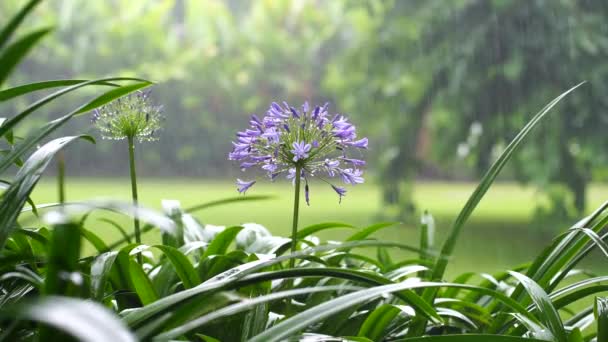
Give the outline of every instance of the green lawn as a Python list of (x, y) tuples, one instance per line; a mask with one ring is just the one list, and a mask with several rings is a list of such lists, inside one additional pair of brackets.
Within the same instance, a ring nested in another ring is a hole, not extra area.
[[(493, 186), (474, 214), (459, 243), (455, 259), (450, 267), (454, 270), (471, 269), (490, 272), (525, 261), (540, 252), (553, 236), (548, 230), (558, 231), (567, 227), (540, 227), (529, 224), (536, 204), (544, 199), (531, 188), (524, 188), (510, 183), (501, 183)], [(211, 208), (196, 215), (203, 223), (228, 226), (249, 222), (260, 223), (276, 234), (288, 235), (291, 227), (292, 189), (288, 183), (269, 184), (260, 182), (253, 187), (247, 194), (266, 194), (277, 196), (271, 200)], [(315, 223), (330, 221), (346, 222), (362, 227), (378, 221), (377, 215), (381, 210), (380, 194), (377, 187), (367, 184), (351, 187), (340, 205), (337, 196), (326, 184), (312, 183), (311, 188), (311, 205), (301, 208), (301, 227)], [(141, 204), (154, 208), (160, 208), (161, 199), (178, 199), (186, 207), (214, 200), (238, 195), (232, 182), (189, 179), (146, 179), (139, 182)], [(429, 210), (437, 219), (438, 238), (442, 237), (472, 191), (475, 184), (459, 183), (419, 183), (415, 190), (415, 200), (419, 208)], [(130, 199), (130, 186), (127, 179), (69, 179), (67, 186), (68, 201), (74, 201), (95, 198)], [(417, 226), (403, 224), (381, 231), (375, 237), (415, 245), (418, 239)], [(46, 181), (39, 184), (32, 198), (39, 204), (56, 201), (55, 183)], [(105, 224), (97, 221), (93, 218), (87, 226), (109, 242), (118, 237), (117, 233)], [(603, 200), (602, 195), (606, 193), (606, 186), (593, 186), (590, 192), (590, 207), (598, 206)], [(344, 238), (350, 232), (343, 230), (335, 230), (320, 236), (325, 239)], [(146, 237), (148, 243), (156, 241), (158, 235), (153, 233)], [(126, 226), (131, 227), (128, 219), (122, 219)]]

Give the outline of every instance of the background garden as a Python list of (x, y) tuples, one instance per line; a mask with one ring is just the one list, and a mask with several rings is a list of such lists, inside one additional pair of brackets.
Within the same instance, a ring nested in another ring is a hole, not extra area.
[[(302, 219), (312, 223), (320, 216), (364, 224), (379, 218), (416, 223), (422, 210), (429, 209), (442, 223), (449, 224), (481, 175), (533, 113), (549, 99), (582, 80), (589, 81), (555, 113), (555, 119), (541, 127), (506, 167), (499, 180), (508, 183), (504, 191), (497, 191), (473, 218), (475, 234), (496, 242), (483, 253), (509, 253), (499, 244), (515, 230), (520, 238), (515, 245), (548, 239), (560, 226), (605, 200), (601, 194), (608, 164), (604, 151), (607, 143), (602, 123), (608, 121), (606, 94), (607, 6), (601, 1), (343, 1), (209, 1), (205, 0), (129, 1), (98, 1), (63, 0), (43, 2), (23, 25), (34, 28), (53, 25), (56, 30), (33, 50), (7, 82), (14, 85), (45, 79), (78, 77), (95, 78), (111, 75), (134, 76), (154, 80), (153, 99), (164, 106), (166, 121), (159, 141), (145, 146), (139, 154), (139, 174), (152, 180), (142, 190), (161, 195), (144, 198), (144, 204), (158, 208), (169, 178), (175, 188), (197, 186), (198, 191), (174, 192), (174, 197), (196, 200), (219, 198), (235, 188), (227, 183), (240, 174), (239, 168), (227, 159), (232, 136), (250, 113), (264, 113), (270, 100), (329, 102), (333, 111), (348, 114), (372, 143), (366, 158), (369, 177), (365, 188), (355, 189), (340, 206), (317, 203), (304, 210)], [(104, 183), (127, 182), (126, 151), (113, 142), (75, 145), (66, 161), (69, 176), (102, 179)], [(258, 220), (274, 231), (287, 231), (289, 217), (279, 218), (268, 204), (268, 212), (232, 214), (232, 224)], [(68, 183), (68, 196), (75, 201), (91, 195), (112, 197), (116, 192), (87, 179)], [(51, 104), (48, 111), (23, 124), (20, 130), (27, 132), (81, 100), (80, 93), (63, 102)], [(94, 132), (86, 118), (72, 121), (62, 132)], [(9, 113), (25, 106), (31, 98), (0, 104), (3, 112)], [(34, 197), (48, 202), (54, 198), (53, 185), (37, 190)], [(2, 1), (1, 13), (15, 13), (22, 1)], [(223, 224), (225, 216), (206, 218), (209, 223)]]
[[(547, 267), (526, 274), (549, 293), (577, 266), (587, 270), (597, 287), (584, 294), (604, 292), (602, 274), (608, 247), (601, 236), (605, 218), (602, 205), (607, 199), (608, 155), (604, 126), (608, 124), (608, 5), (602, 0), (154, 0), (154, 1), (0, 1), (0, 26), (9, 28), (26, 4), (32, 5), (14, 26), (15, 32), (2, 31), (8, 41), (0, 75), (0, 117), (8, 117), (9, 127), (0, 125), (3, 146), (2, 178), (7, 183), (1, 224), (11, 230), (54, 225), (29, 209), (30, 204), (43, 204), (37, 211), (46, 212), (44, 203), (96, 201), (80, 222), (96, 222), (83, 234), (78, 268), (93, 269), (96, 260), (106, 267), (96, 299), (133, 319), (125, 321), (139, 338), (212, 340), (220, 335), (206, 334), (203, 337), (186, 318), (204, 315), (210, 307), (187, 312), (164, 322), (159, 311), (137, 317), (139, 308), (252, 261), (250, 254), (229, 257), (219, 267), (207, 251), (190, 259), (198, 275), (186, 281), (166, 247), (151, 252), (149, 265), (139, 254), (149, 247), (124, 250), (133, 217), (96, 211), (91, 208), (108, 209), (106, 200), (128, 203), (132, 199), (127, 142), (103, 139), (93, 123), (93, 110), (122, 96), (149, 88), (151, 102), (162, 106), (162, 129), (154, 133), (158, 141), (135, 144), (140, 205), (168, 213), (162, 200), (179, 199), (181, 208), (192, 213), (203, 230), (258, 222), (276, 237), (289, 237), (292, 229), (293, 187), (284, 177), (271, 184), (261, 173), (254, 188), (237, 198), (235, 179), (245, 177), (237, 163), (228, 159), (235, 135), (255, 112), (262, 118), (271, 102), (286, 100), (296, 107), (309, 100), (311, 105), (329, 103), (329, 112), (343, 114), (357, 126), (358, 135), (369, 137), (369, 148), (360, 155), (365, 161), (365, 183), (350, 187), (339, 203), (335, 191), (313, 176), (310, 182), (310, 205), (300, 204), (299, 227), (313, 227), (310, 232), (324, 241), (348, 241), (352, 226), (371, 231), (355, 240), (369, 238), (420, 247), (420, 264), (429, 267), (428, 280), (459, 279), (466, 284), (468, 271), (494, 273), (495, 291), (512, 285), (505, 293), (522, 304), (542, 306), (534, 296), (522, 300), (522, 287), (495, 274), (534, 259), (550, 244), (567, 256), (545, 254)], [(482, 296), (465, 298), (481, 307), (436, 311), (406, 296), (416, 312), (424, 312), (405, 324), (379, 303), (376, 316), (390, 317), (381, 332), (343, 326), (335, 331), (326, 327), (315, 330), (319, 335), (354, 336), (377, 341), (476, 330), (550, 340), (577, 341), (579, 327), (590, 342), (596, 335), (591, 297), (570, 307), (559, 324), (542, 309), (538, 320), (517, 312), (514, 317), (532, 333), (525, 335), (517, 327), (505, 328), (512, 321), (493, 315), (507, 302), (485, 306)], [(28, 179), (22, 162), (48, 139), (85, 134), (96, 139), (96, 144), (71, 143), (50, 164), (37, 171), (45, 175), (39, 180)], [(357, 257), (319, 255), (325, 266), (343, 267), (349, 257), (358, 258), (381, 268), (383, 277), (403, 264), (413, 251), (407, 248), (363, 250)], [(40, 281), (14, 263), (25, 246), (37, 259), (39, 250), (24, 239), (9, 238), (0, 281), (31, 277), (44, 284), (49, 271), (40, 272)], [(241, 332), (239, 340), (262, 339), (265, 328), (272, 328), (274, 320), (259, 318), (274, 310), (267, 303), (237, 319)], [(189, 241), (168, 237), (161, 221), (142, 224), (144, 245), (174, 247), (183, 252)], [(553, 239), (600, 206), (598, 214), (586, 221), (593, 231), (572, 235), (569, 254)], [(0, 330), (0, 337), (27, 336), (27, 329), (10, 322)], [(245, 291), (248, 296), (269, 295), (268, 281)], [(20, 288), (18, 281), (3, 287), (5, 305)], [(66, 284), (63, 292), (47, 289), (47, 294), (87, 297)], [(59, 86), (78, 87), (61, 94), (61, 101), (45, 101)], [(432, 242), (421, 241), (421, 216), (424, 227), (433, 226)], [(421, 300), (431, 301), (438, 293), (428, 289), (415, 289)], [(20, 88), (19, 86), (45, 80), (71, 80), (70, 82)], [(436, 317), (450, 317), (459, 323), (438, 328)], [(288, 318), (297, 312), (289, 302), (276, 311), (284, 313)], [(132, 256), (101, 257), (116, 247)], [(16, 48), (15, 39), (30, 32), (35, 33)], [(511, 155), (511, 141), (527, 140)], [(146, 295), (146, 286), (136, 284), (148, 278), (153, 289)], [(307, 267), (320, 261), (312, 257), (297, 267)], [(407, 335), (398, 335), (399, 323), (408, 325)], [(230, 242), (215, 251), (219, 256), (229, 251)], [(130, 212), (134, 208), (110, 205), (112, 210)], [(99, 86), (116, 86), (116, 90), (100, 93)], [(135, 278), (121, 279), (122, 266)], [(45, 103), (33, 116), (32, 103)], [(45, 328), (34, 334), (39, 338), (49, 337)], [(447, 290), (439, 294), (456, 298), (457, 292)], [(288, 282), (278, 287), (287, 290), (298, 287)], [(420, 269), (404, 271), (425, 278)], [(284, 254), (288, 247), (272, 242)], [(362, 322), (374, 322), (361, 311)], [(166, 270), (169, 260), (177, 275)], [(227, 205), (216, 205), (214, 201), (227, 199)], [(76, 80), (96, 80), (91, 86)], [(14, 195), (29, 203), (9, 199)], [(433, 216), (435, 224), (430, 224), (427, 213)]]

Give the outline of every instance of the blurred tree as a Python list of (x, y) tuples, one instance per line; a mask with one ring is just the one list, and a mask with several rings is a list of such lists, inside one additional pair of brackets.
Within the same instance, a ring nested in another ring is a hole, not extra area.
[[(14, 84), (49, 78), (64, 78), (82, 74), (92, 78), (109, 74), (139, 75), (159, 82), (154, 95), (164, 105), (168, 121), (160, 143), (146, 150), (144, 173), (157, 175), (220, 176), (233, 169), (226, 160), (231, 135), (249, 113), (263, 111), (271, 100), (333, 102), (336, 110), (349, 113), (371, 139), (370, 170), (379, 169), (388, 214), (407, 216), (414, 208), (411, 203), (412, 181), (417, 174), (447, 176), (467, 174), (468, 169), (484, 172), (494, 156), (536, 110), (559, 93), (582, 80), (590, 82), (558, 109), (517, 156), (509, 171), (518, 180), (537, 184), (566, 211), (584, 208), (586, 182), (608, 172), (603, 126), (608, 120), (606, 91), (608, 67), (604, 62), (608, 49), (607, 2), (600, 0), (438, 0), (416, 1), (378, 0), (257, 0), (196, 0), (106, 1), (60, 0), (45, 2), (30, 20), (31, 25), (54, 23), (60, 30), (9, 80)], [(99, 144), (103, 156), (91, 162), (91, 153), (80, 153), (79, 172), (91, 175), (117, 174), (124, 168), (112, 154), (112, 144)], [(15, 11), (20, 0), (0, 1), (0, 13)], [(87, 131), (89, 123), (81, 119), (74, 128)], [(569, 191), (553, 187), (557, 182)]]
[[(350, 99), (352, 108), (372, 103), (369, 113), (396, 113), (384, 129), (390, 136), (383, 171), (384, 197), (387, 203), (396, 205), (403, 212), (403, 208), (411, 208), (407, 191), (403, 192), (404, 181), (412, 178), (420, 164), (420, 141), (431, 131), (431, 150), (425, 150), (424, 160), (448, 166), (456, 159), (463, 158), (479, 173), (486, 171), (496, 153), (543, 104), (560, 93), (583, 80), (590, 83), (577, 91), (558, 109), (517, 156), (511, 172), (522, 182), (531, 181), (548, 191), (553, 183), (563, 184), (572, 193), (572, 199), (568, 207), (580, 211), (584, 210), (586, 184), (591, 179), (591, 168), (606, 168), (606, 145), (602, 128), (608, 121), (607, 105), (608, 65), (604, 62), (608, 52), (608, 3), (601, 0), (520, 1), (516, 0), (468, 0), (450, 1), (433, 0), (423, 2), (385, 2), (381, 11), (371, 5), (362, 5), (350, 10), (376, 23), (347, 56), (350, 77), (339, 94), (345, 94), (351, 87), (358, 90)], [(365, 24), (352, 20), (359, 28)]]
[[(61, 0), (44, 3), (38, 10), (38, 16), (30, 21), (30, 25), (55, 23), (59, 30), (37, 53), (33, 54), (12, 80), (13, 84), (46, 78), (61, 78), (78, 75), (92, 78), (109, 74), (138, 75), (158, 82), (153, 97), (164, 105), (167, 121), (159, 143), (145, 152), (146, 166), (143, 173), (191, 176), (220, 176), (233, 169), (225, 158), (231, 147), (230, 138), (251, 113), (265, 111), (271, 101), (287, 99), (293, 102), (308, 100), (325, 101), (318, 85), (323, 76), (327, 58), (332, 57), (331, 42), (339, 28), (333, 19), (340, 16), (343, 2), (274, 0), (270, 1), (159, 0), (149, 1), (116, 0), (109, 1)], [(101, 174), (116, 173), (124, 167), (114, 160), (111, 144), (100, 144), (98, 148), (105, 149), (102, 157), (92, 162), (91, 153), (80, 153), (82, 160), (72, 160), (83, 174)], [(0, 2), (0, 12), (14, 11), (20, 3), (16, 0)], [(81, 120), (76, 128), (87, 130), (88, 120)]]

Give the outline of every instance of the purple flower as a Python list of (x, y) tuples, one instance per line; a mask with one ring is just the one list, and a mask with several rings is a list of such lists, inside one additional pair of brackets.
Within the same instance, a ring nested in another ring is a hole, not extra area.
[[(364, 160), (350, 158), (349, 155), (353, 149), (367, 149), (368, 139), (358, 137), (356, 128), (344, 115), (328, 113), (328, 104), (321, 106), (312, 106), (306, 102), (300, 107), (293, 107), (285, 102), (272, 102), (263, 118), (252, 114), (249, 120), (249, 127), (238, 133), (228, 158), (239, 162), (243, 170), (259, 167), (273, 180), (280, 175), (287, 175), (287, 178), (295, 181), (295, 170), (299, 167), (302, 171), (301, 176), (305, 184), (305, 196), (308, 204), (310, 195), (308, 178), (318, 177), (327, 182), (323, 177), (339, 177), (344, 183), (353, 185), (364, 183), (362, 167), (366, 165)], [(239, 192), (244, 193), (255, 181), (249, 182), (238, 180)], [(330, 184), (340, 198), (345, 195), (346, 189)]]
[(252, 186), (257, 182), (255, 181), (244, 181), (240, 179), (237, 179), (237, 187), (238, 185), (237, 191), (240, 193), (244, 193)]
[(350, 142), (349, 141), (348, 145), (353, 146), (359, 148), (367, 149), (368, 147), (368, 141), (367, 137), (356, 141)]
[(362, 175), (362, 171), (355, 169), (343, 169), (345, 170), (340, 170), (341, 175), (344, 182), (345, 183), (354, 185), (365, 182), (363, 181), (365, 180), (361, 177)]
[(343, 158), (344, 161), (348, 163), (350, 163), (355, 166), (365, 166), (366, 164), (367, 163), (363, 160), (347, 158)]
[(299, 161), (297, 160), (306, 159), (308, 156), (307, 152), (308, 153), (311, 149), (312, 148), (311, 144), (308, 144), (302, 141), (303, 142), (295, 142), (292, 144), (293, 150), (289, 151), (294, 155), (293, 160), (295, 162)]
[(345, 188), (336, 186), (335, 185), (331, 185), (331, 186), (335, 192), (339, 195), (339, 203), (341, 203), (341, 198), (346, 195), (347, 190)]

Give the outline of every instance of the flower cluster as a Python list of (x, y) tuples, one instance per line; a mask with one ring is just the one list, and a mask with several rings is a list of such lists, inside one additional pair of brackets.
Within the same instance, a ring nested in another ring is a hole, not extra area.
[[(306, 182), (305, 189), (306, 200), (309, 204), (308, 178), (317, 177), (328, 183), (341, 198), (346, 192), (345, 188), (334, 185), (322, 176), (331, 178), (340, 177), (344, 183), (353, 185), (364, 182), (361, 167), (365, 165), (365, 161), (349, 157), (348, 154), (354, 150), (368, 149), (368, 138), (358, 139), (355, 126), (348, 122), (347, 118), (339, 114), (329, 115), (327, 104), (311, 108), (307, 102), (298, 110), (284, 102), (280, 105), (273, 102), (264, 117), (260, 118), (254, 114), (250, 120), (250, 127), (244, 131), (237, 133), (237, 139), (233, 144), (233, 149), (229, 156), (230, 160), (239, 161), (243, 171), (250, 168), (259, 167), (273, 180), (283, 173), (289, 179), (294, 179), (297, 169), (301, 169), (301, 177)], [(238, 191), (242, 194), (256, 182), (237, 179)]]
[(161, 106), (152, 105), (150, 99), (149, 92), (135, 92), (109, 103), (94, 110), (92, 121), (97, 127), (105, 139), (119, 140), (127, 138), (134, 139), (141, 141), (151, 141), (158, 140), (157, 133), (161, 128), (163, 119)]

